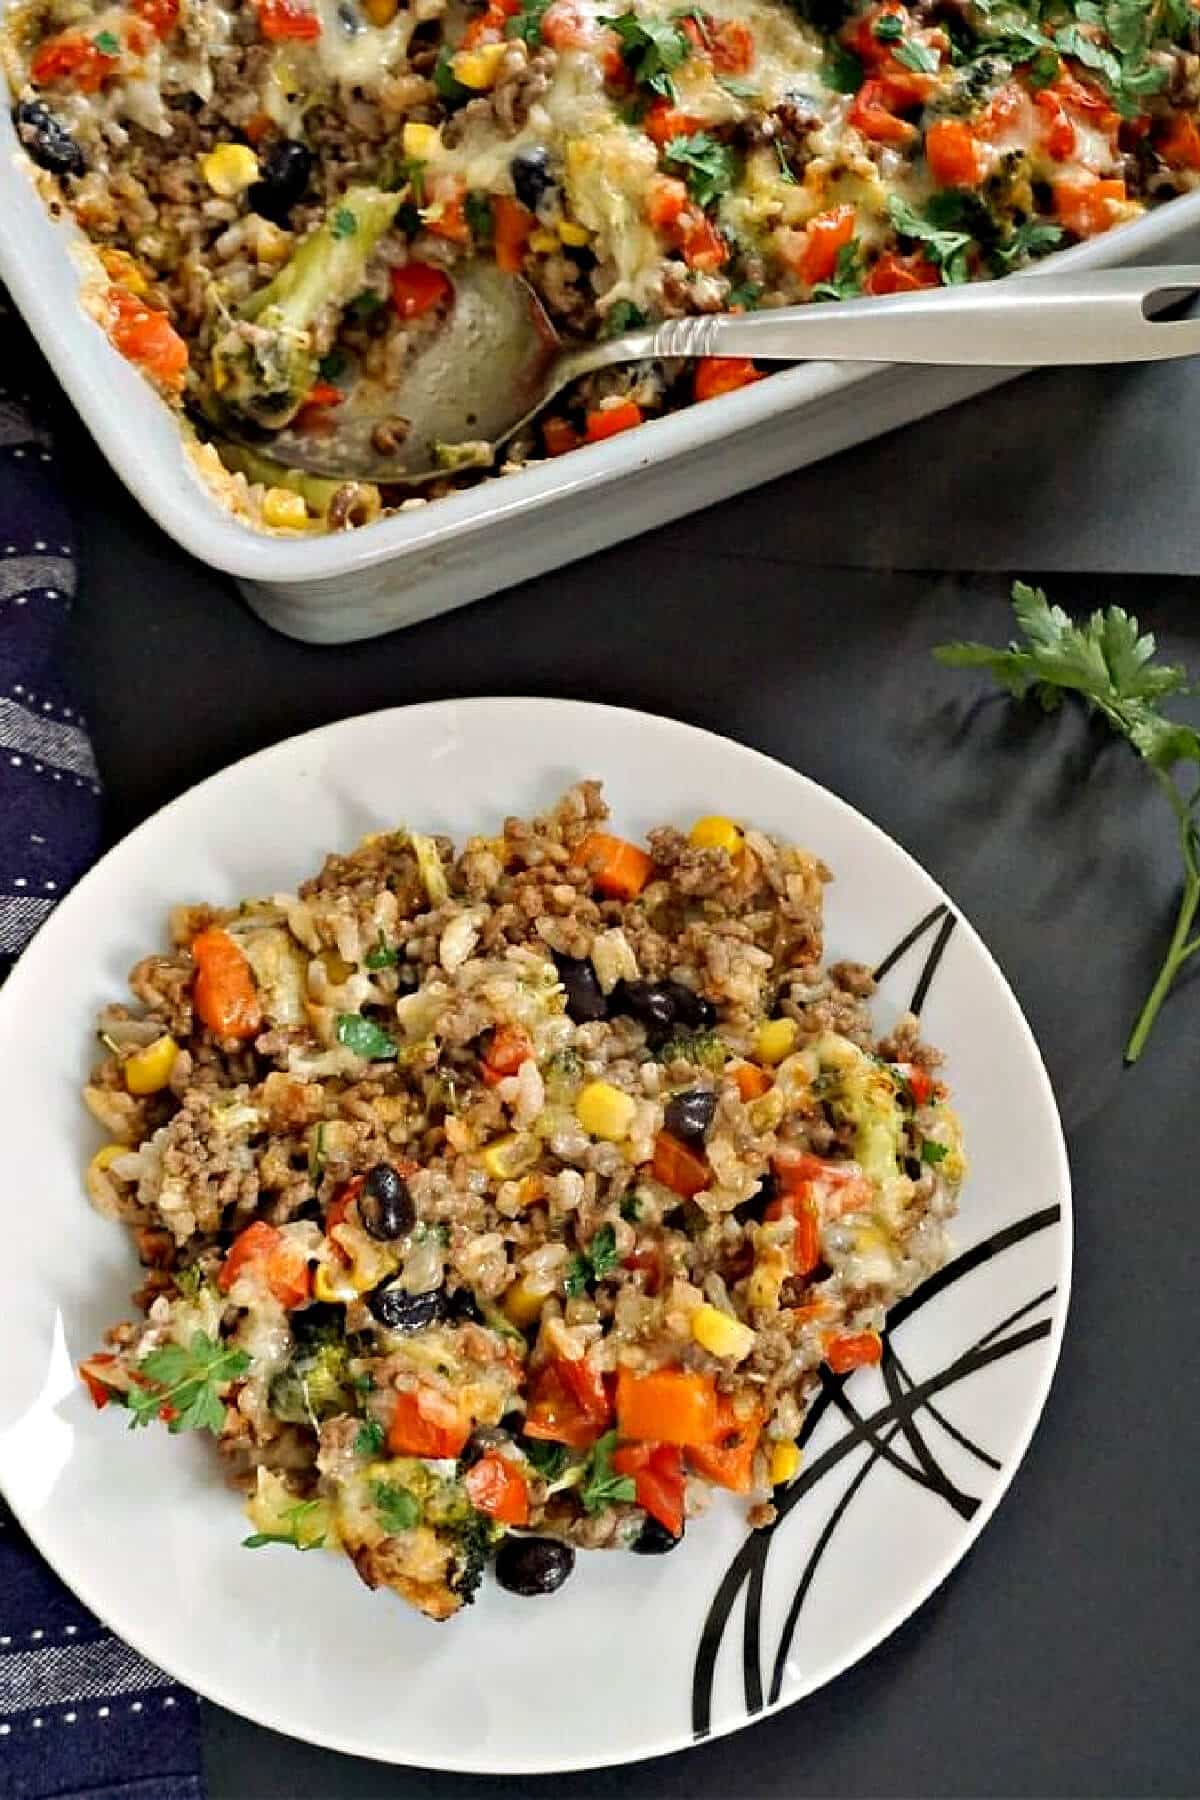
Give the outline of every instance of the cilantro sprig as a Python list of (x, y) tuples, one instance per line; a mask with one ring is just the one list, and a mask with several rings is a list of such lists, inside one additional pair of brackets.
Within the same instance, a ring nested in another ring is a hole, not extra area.
[(667, 163), (684, 172), (690, 196), (699, 206), (706, 207), (733, 188), (736, 180), (737, 162), (733, 152), (702, 130), (692, 134), (675, 136), (667, 142), (664, 153)]
[(288, 1527), (286, 1532), (257, 1532), (243, 1539), (241, 1548), (256, 1549), (273, 1544), (284, 1544), (305, 1553), (324, 1547), (326, 1535), (323, 1530), (314, 1536), (305, 1537), (305, 1526), (312, 1514), (322, 1505), (318, 1499), (300, 1502), (285, 1511), (281, 1517)]
[(937, 660), (950, 667), (983, 669), (1018, 700), (1032, 694), (1048, 712), (1059, 707), (1065, 694), (1076, 694), (1105, 720), (1147, 764), (1174, 814), (1184, 875), (1181, 900), (1168, 950), (1125, 1047), (1125, 1062), (1132, 1064), (1142, 1054), (1160, 1009), (1184, 966), (1200, 949), (1200, 935), (1193, 932), (1200, 895), (1200, 732), (1163, 715), (1162, 701), (1196, 691), (1182, 666), (1157, 662), (1154, 635), (1142, 633), (1137, 619), (1115, 606), (1079, 622), (1048, 602), (1045, 593), (1018, 581), (1011, 592), (1019, 634), (1005, 649), (968, 641), (942, 645), (933, 652)]
[(160, 1346), (138, 1362), (138, 1373), (149, 1385), (136, 1384), (129, 1389), (127, 1400), (131, 1428), (148, 1425), (167, 1407), (169, 1430), (174, 1434), (187, 1430), (208, 1430), (219, 1436), (224, 1423), (225, 1407), (220, 1391), (250, 1367), (249, 1355), (197, 1331), (188, 1346), (172, 1343)]
[(600, 1438), (593, 1448), (586, 1467), (580, 1496), (583, 1507), (589, 1514), (599, 1512), (609, 1505), (622, 1502), (631, 1503), (636, 1500), (636, 1486), (633, 1476), (617, 1476), (610, 1467), (617, 1440), (617, 1432), (612, 1430)]
[(670, 22), (649, 17), (643, 18), (631, 10), (615, 16), (602, 18), (599, 23), (616, 31), (625, 66), (638, 84), (669, 100), (676, 98), (672, 74), (689, 56), (691, 47), (685, 34)]
[(928, 216), (919, 216), (910, 204), (897, 195), (888, 196), (888, 211), (893, 225), (899, 235), (921, 244), (928, 258), (938, 270), (944, 285), (958, 285), (968, 280), (967, 255), (973, 241), (970, 233), (941, 226)]
[(812, 294), (813, 300), (843, 301), (860, 295), (862, 291), (863, 271), (860, 244), (854, 239), (840, 247), (832, 278), (815, 284)]
[(585, 1291), (590, 1284), (611, 1273), (617, 1265), (615, 1230), (611, 1223), (606, 1223), (597, 1230), (587, 1251), (577, 1253), (569, 1263), (564, 1283), (567, 1296), (574, 1297)]

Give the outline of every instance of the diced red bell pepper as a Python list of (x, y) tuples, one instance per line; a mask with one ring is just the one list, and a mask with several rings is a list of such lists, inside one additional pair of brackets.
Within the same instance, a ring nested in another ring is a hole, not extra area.
[(618, 1372), (616, 1403), (618, 1429), (623, 1438), (688, 1446), (710, 1443), (717, 1432), (718, 1407), (715, 1383), (711, 1376), (669, 1367), (654, 1369), (641, 1375), (624, 1366)]
[(131, 0), (132, 11), (151, 28), (156, 36), (161, 39), (168, 37), (174, 29), (178, 19), (180, 7), (180, 0)]
[(871, 295), (916, 291), (941, 285), (940, 272), (923, 252), (919, 250), (906, 256), (892, 250), (883, 252), (871, 269), (864, 284), (864, 291)]
[(30, 74), (34, 83), (42, 87), (66, 79), (83, 93), (96, 92), (118, 67), (118, 57), (99, 48), (93, 39), (80, 32), (68, 31), (46, 40), (38, 48), (31, 59)]
[(443, 1394), (427, 1388), (400, 1391), (388, 1430), (388, 1448), (394, 1454), (432, 1459), (457, 1458), (470, 1435), (471, 1423)]
[(690, 1199), (712, 1184), (712, 1173), (704, 1157), (664, 1130), (656, 1138), (651, 1170), (654, 1179), (686, 1199)]
[(612, 1420), (612, 1408), (602, 1377), (586, 1359), (555, 1358), (545, 1363), (531, 1375), (524, 1431), (526, 1435), (538, 1439), (563, 1443), (575, 1448), (589, 1448)]
[(825, 1344), (825, 1359), (834, 1374), (845, 1374), (857, 1368), (879, 1363), (882, 1356), (882, 1342), (877, 1332), (870, 1331), (853, 1334), (842, 1334), (831, 1337)]
[(494, 252), (497, 265), (503, 272), (518, 273), (522, 266), (529, 238), (537, 223), (533, 213), (516, 199), (507, 196), (499, 195), (493, 197), (491, 205), (494, 229)]
[(888, 106), (886, 89), (880, 80), (872, 78), (863, 83), (855, 96), (848, 113), (848, 122), (872, 141), (899, 147), (908, 145), (916, 139), (917, 131), (913, 125), (895, 115)]
[(519, 1468), (507, 1458), (493, 1451), (487, 1453), (471, 1466), (464, 1478), (464, 1485), (472, 1505), (499, 1523), (517, 1527), (527, 1525), (529, 1518), (529, 1495), (527, 1483)]
[(493, 1030), (488, 1038), (481, 1062), (481, 1076), (487, 1085), (496, 1086), (503, 1080), (516, 1074), (523, 1063), (533, 1055), (533, 1045), (528, 1035), (522, 1028), (509, 1024), (502, 1024)]
[(983, 175), (983, 163), (978, 144), (970, 128), (962, 120), (944, 119), (935, 121), (926, 132), (924, 147), (925, 158), (934, 181), (940, 186), (970, 188), (977, 185)]
[(92, 1356), (79, 1365), (78, 1373), (87, 1390), (96, 1409), (103, 1410), (109, 1403), (114, 1393), (94, 1371), (98, 1368), (114, 1364), (118, 1358), (112, 1353), (100, 1353)]
[(312, 42), (321, 37), (322, 25), (320, 15), (300, 0), (257, 0), (259, 27), (263, 37), (275, 42), (285, 41)]
[(389, 280), (393, 307), (402, 320), (420, 317), (452, 297), (453, 290), (450, 278), (444, 270), (426, 262), (414, 260), (390, 270)]
[(729, 1396), (719, 1396), (715, 1434), (710, 1444), (691, 1446), (686, 1454), (689, 1465), (711, 1482), (739, 1493), (750, 1491), (753, 1461), (763, 1424), (762, 1410), (756, 1407), (743, 1417), (737, 1415)]
[(692, 216), (681, 222), (683, 226), (680, 243), (681, 254), (689, 268), (705, 273), (717, 273), (729, 258), (729, 247), (722, 235), (707, 217), (697, 209), (693, 209)]
[(612, 1456), (611, 1467), (616, 1475), (633, 1477), (637, 1504), (675, 1537), (680, 1536), (684, 1528), (686, 1479), (680, 1450), (676, 1445), (639, 1443), (619, 1446)]
[(840, 250), (853, 239), (857, 211), (853, 205), (841, 204), (817, 215), (807, 224), (797, 270), (803, 281), (811, 285), (830, 279), (835, 271)]

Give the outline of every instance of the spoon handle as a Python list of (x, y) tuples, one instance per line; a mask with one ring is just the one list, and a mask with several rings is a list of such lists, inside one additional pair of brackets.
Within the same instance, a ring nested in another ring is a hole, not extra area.
[(1157, 320), (1150, 314), (1200, 293), (1200, 264), (1170, 267), (1126, 268), (1022, 278), (741, 314), (717, 314), (673, 320), (605, 346), (606, 362), (647, 357), (750, 357), (769, 361), (822, 360), (1019, 368), (1149, 361), (1200, 353), (1200, 318)]

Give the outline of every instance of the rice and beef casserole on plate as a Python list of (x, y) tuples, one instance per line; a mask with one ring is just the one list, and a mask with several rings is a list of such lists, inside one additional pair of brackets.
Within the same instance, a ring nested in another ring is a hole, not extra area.
[(671, 1551), (718, 1486), (743, 1496), (752, 1523), (773, 1518), (772, 1493), (797, 1474), (796, 1438), (823, 1365), (836, 1374), (879, 1360), (886, 1308), (943, 1263), (964, 1166), (958, 1121), (911, 1017), (879, 1039), (870, 1022), (871, 973), (855, 962), (823, 966), (821, 859), (722, 815), (652, 831), (645, 849), (612, 834), (598, 783), (576, 785), (547, 816), (454, 846), (404, 829), (371, 836), (292, 892), (221, 908), (185, 903), (171, 915), (171, 950), (142, 959), (129, 977), (135, 1003), (106, 1006), (97, 1027), (106, 1051), (84, 1094), (110, 1139), (87, 1169), (92, 1204), (130, 1229), (144, 1270), (136, 1319), (119, 1324), (80, 1371), (97, 1405), (121, 1404), (134, 1424), (211, 1431), (254, 1525), (247, 1546), (345, 1551), (361, 1576), (441, 1620), (470, 1600), (492, 1554), (501, 1583), (518, 1593), (548, 1593), (569, 1576), (577, 1548)]
[[(201, 431), (201, 463), (242, 515), (273, 530), (297, 531), (357, 524), (422, 497), (290, 472), (270, 459), (271, 435), (286, 425), (318, 439), (337, 430), (338, 408), (374, 393), (384, 410), (396, 380), (453, 312), (455, 272), (477, 258), (526, 280), (563, 337), (582, 341), (665, 316), (879, 293), (1002, 275), (1062, 245), (1098, 234), (1195, 185), (1200, 167), (1200, 25), (1187, 0), (725, 0), (692, 7), (653, 0), (16, 0), (0, 33), (18, 133), (54, 206), (68, 208), (99, 255), (88, 302), (113, 341)], [(616, 434), (663, 410), (759, 379), (752, 363), (713, 359), (689, 366), (642, 365), (591, 377), (512, 448), (510, 466)], [(381, 422), (384, 451), (404, 441), (400, 415)]]

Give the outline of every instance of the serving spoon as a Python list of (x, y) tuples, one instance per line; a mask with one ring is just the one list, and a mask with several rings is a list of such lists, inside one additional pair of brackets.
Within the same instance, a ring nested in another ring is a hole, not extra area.
[(580, 348), (563, 344), (527, 283), (479, 262), (455, 277), (455, 297), (446, 324), (412, 355), (399, 380), (387, 386), (363, 377), (353, 380), (342, 403), (311, 422), (291, 425), (251, 447), (282, 464), (322, 476), (418, 487), (458, 467), (491, 467), (507, 444), (569, 385), (596, 371), (625, 364), (676, 358), (731, 357), (792, 363), (803, 360), (1023, 368), (1151, 361), (1200, 353), (1200, 318), (1156, 318), (1200, 293), (1200, 265), (1112, 269), (991, 282), (745, 313), (682, 317)]

